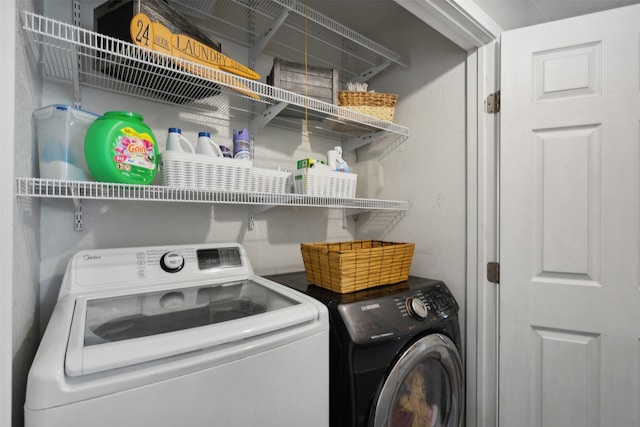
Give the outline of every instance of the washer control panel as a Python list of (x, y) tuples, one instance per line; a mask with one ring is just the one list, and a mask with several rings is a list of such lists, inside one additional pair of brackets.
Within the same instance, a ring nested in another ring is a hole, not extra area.
[(386, 339), (392, 339), (410, 333), (414, 333), (431, 328), (435, 324), (446, 318), (457, 314), (459, 308), (457, 303), (447, 287), (442, 282), (432, 281), (428, 285), (414, 289), (410, 289), (391, 295), (387, 295), (362, 301), (339, 305), (338, 310), (354, 342), (361, 344), (371, 343)]
[(133, 287), (146, 287), (160, 282), (169, 281), (174, 284), (196, 280), (251, 275), (253, 272), (247, 256), (242, 246), (234, 243), (228, 244), (214, 244), (185, 245), (110, 249), (98, 249), (79, 252), (72, 259), (69, 265), (70, 273), (66, 285), (68, 291), (76, 288), (89, 289), (125, 287), (129, 290)]

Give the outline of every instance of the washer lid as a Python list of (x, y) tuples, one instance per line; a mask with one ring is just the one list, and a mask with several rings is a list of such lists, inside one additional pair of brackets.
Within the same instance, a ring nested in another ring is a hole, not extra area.
[(65, 362), (65, 372), (71, 376), (79, 376), (191, 352), (249, 339), (311, 321), (318, 317), (317, 309), (279, 292), (275, 288), (247, 279), (227, 283), (100, 298), (83, 297), (76, 300)]

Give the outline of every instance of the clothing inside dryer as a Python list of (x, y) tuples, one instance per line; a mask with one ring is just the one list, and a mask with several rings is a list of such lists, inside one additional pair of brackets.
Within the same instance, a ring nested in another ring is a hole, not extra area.
[(243, 280), (230, 283), (210, 285), (165, 291), (144, 293), (91, 300), (87, 302), (84, 342), (85, 346), (131, 339), (188, 329), (242, 318), (272, 311), (298, 304), (298, 303), (251, 280)]
[(450, 417), (452, 388), (446, 370), (437, 358), (428, 358), (415, 365), (403, 379), (396, 393), (391, 413), (391, 427), (430, 427), (447, 426)]

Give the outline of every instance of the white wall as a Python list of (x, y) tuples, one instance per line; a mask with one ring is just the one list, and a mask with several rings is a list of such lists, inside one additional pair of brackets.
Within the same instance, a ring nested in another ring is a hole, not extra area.
[[(2, 285), (13, 287), (11, 300), (13, 315), (12, 328), (13, 384), (12, 388), (13, 406), (13, 425), (18, 426), (22, 425), (22, 408), (26, 386), (25, 379), (39, 341), (39, 309), (40, 215), (40, 201), (35, 199), (18, 199), (14, 196), (2, 203), (14, 203), (13, 234), (13, 281)], [(36, 165), (35, 145), (31, 143), (31, 112), (38, 106), (41, 96), (40, 75), (22, 28), (20, 16), (16, 16), (15, 51), (4, 55), (5, 58), (15, 58), (15, 89), (13, 153), (15, 176), (34, 176)], [(16, 11), (19, 15), (24, 9), (33, 10), (32, 1), (16, 2)], [(4, 82), (8, 87), (14, 84)]]
[[(4, 243), (0, 248), (0, 280), (3, 297), (0, 302), (0, 425), (11, 425), (12, 403), (13, 386), (12, 375), (13, 347), (13, 276), (13, 224), (15, 220), (14, 203), (14, 189), (13, 144), (5, 144), (4, 154), (6, 159), (11, 159), (0, 170), (0, 234)], [(14, 99), (15, 66), (6, 60), (0, 67), (0, 80), (6, 83), (5, 90), (6, 102), (0, 106), (0, 125), (3, 129), (3, 134), (8, 141), (12, 141), (14, 134)], [(0, 37), (5, 41), (1, 49), (4, 55), (15, 55), (14, 46), (16, 27), (14, 4), (10, 4), (5, 14), (0, 14)]]
[[(410, 16), (401, 25), (412, 37), (402, 37), (400, 31), (389, 31), (389, 38), (378, 33), (388, 45), (403, 46), (412, 61), (411, 69), (407, 71), (395, 68), (375, 81), (374, 86), (378, 91), (399, 93), (400, 102), (397, 108), (397, 120), (411, 129), (411, 137), (381, 160), (385, 173), (385, 189), (381, 197), (410, 201), (410, 208), (405, 216), (389, 234), (387, 238), (394, 241), (416, 241), (416, 249), (411, 272), (416, 275), (441, 279), (451, 288), (462, 309), (464, 321), (465, 259), (466, 159), (465, 68), (466, 53)], [(368, 153), (376, 154), (374, 146), (360, 156), (365, 159)]]
[(390, 147), (374, 143), (357, 151), (358, 160), (378, 159), (384, 168), (384, 189), (379, 199), (409, 200), (411, 206), (405, 215), (385, 214), (360, 215), (357, 224), (357, 238), (382, 238), (392, 241), (411, 241), (416, 243), (411, 274), (443, 280), (452, 290), (461, 308), (461, 324), (464, 337), (466, 272), (466, 73), (466, 52), (458, 47), (398, 5), (388, 1), (362, 1), (342, 2), (338, 12), (330, 7), (333, 2), (317, 1), (310, 6), (330, 16), (339, 13), (337, 20), (411, 60), (410, 70), (395, 65), (369, 82), (369, 88), (381, 92), (399, 94), (394, 121), (410, 128), (411, 137), (399, 146)]

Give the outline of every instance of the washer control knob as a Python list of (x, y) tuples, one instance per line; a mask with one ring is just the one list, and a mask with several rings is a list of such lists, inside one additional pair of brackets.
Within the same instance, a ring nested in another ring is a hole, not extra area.
[(423, 301), (418, 298), (412, 297), (408, 297), (405, 301), (405, 305), (408, 312), (410, 316), (416, 319), (421, 320), (425, 319), (428, 315), (428, 311), (427, 307)]
[(163, 270), (170, 273), (175, 273), (181, 270), (184, 266), (185, 261), (183, 256), (176, 252), (167, 252), (161, 257), (160, 261), (160, 265)]

